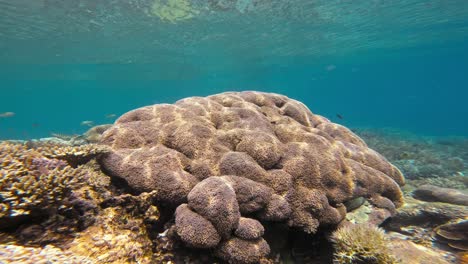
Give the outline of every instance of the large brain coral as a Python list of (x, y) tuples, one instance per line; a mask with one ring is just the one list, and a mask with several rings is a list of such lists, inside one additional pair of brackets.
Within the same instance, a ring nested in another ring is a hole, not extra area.
[[(182, 239), (190, 246), (216, 248), (216, 254), (229, 262), (255, 262), (270, 251), (268, 245), (262, 238), (263, 228), (259, 221), (284, 221), (290, 226), (299, 228), (309, 233), (314, 233), (320, 225), (336, 225), (345, 218), (346, 210), (344, 203), (363, 196), (376, 207), (393, 213), (395, 208), (402, 204), (402, 196), (399, 186), (405, 183), (402, 174), (382, 156), (369, 148), (362, 140), (348, 129), (310, 112), (306, 106), (299, 102), (277, 94), (254, 92), (240, 92), (219, 94), (207, 97), (194, 97), (181, 100), (173, 104), (162, 104), (144, 107), (129, 112), (120, 117), (112, 127), (103, 134), (102, 143), (109, 145), (113, 150), (102, 157), (101, 162), (108, 173), (123, 179), (134, 189), (141, 192), (156, 190), (159, 201), (179, 206), (176, 212), (176, 229)], [(205, 233), (197, 237), (197, 229)]]

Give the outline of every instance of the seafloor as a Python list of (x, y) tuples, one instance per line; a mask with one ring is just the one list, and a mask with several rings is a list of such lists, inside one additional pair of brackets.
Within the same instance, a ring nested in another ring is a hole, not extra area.
[[(91, 143), (103, 132), (96, 128), (81, 136), (6, 142), (0, 143), (0, 158), (2, 175), (0, 189), (0, 263), (224, 263), (220, 259), (213, 257), (210, 250), (193, 250), (181, 243), (170, 227), (173, 222), (173, 209), (163, 204), (156, 204), (153, 192), (134, 193), (120, 180), (107, 176), (96, 161), (96, 157), (107, 151), (104, 147)], [(270, 244), (271, 252), (260, 263), (467, 263), (468, 237), (468, 193), (468, 139), (461, 137), (425, 137), (393, 129), (354, 128), (353, 132), (360, 136), (370, 147), (380, 153), (401, 170), (407, 181), (403, 188), (405, 204), (395, 214), (380, 225), (386, 245), (383, 253), (398, 257), (388, 260), (338, 260), (339, 248), (327, 232), (319, 232), (312, 236), (296, 230), (288, 230), (281, 225), (263, 223), (266, 231), (264, 238)], [(368, 213), (365, 203), (347, 214), (347, 219), (358, 224)], [(9, 180), (13, 176), (17, 178), (26, 177), (21, 181)], [(354, 238), (353, 243), (359, 243), (358, 238)]]

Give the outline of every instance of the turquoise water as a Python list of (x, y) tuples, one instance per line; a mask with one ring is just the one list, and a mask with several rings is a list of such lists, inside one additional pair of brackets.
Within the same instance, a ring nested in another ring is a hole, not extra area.
[[(106, 1), (97, 5), (92, 1), (14, 1), (0, 0), (0, 113), (13, 112), (13, 116), (0, 118), (0, 139), (12, 139), (46, 137), (52, 133), (77, 134), (85, 132), (89, 127), (80, 124), (86, 120), (99, 124), (113, 122), (116, 116), (135, 108), (153, 103), (172, 103), (187, 96), (202, 96), (225, 91), (256, 90), (281, 93), (305, 103), (313, 112), (350, 127), (388, 127), (411, 131), (422, 135), (463, 136), (468, 135), (468, 21), (468, 4), (467, 0), (421, 1), (262, 1), (258, 0), (194, 1)], [(168, 6), (180, 11), (163, 12)]]

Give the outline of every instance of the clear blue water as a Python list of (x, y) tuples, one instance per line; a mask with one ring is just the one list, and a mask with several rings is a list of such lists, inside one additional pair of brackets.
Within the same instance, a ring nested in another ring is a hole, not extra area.
[(161, 0), (108, 1), (98, 4), (91, 0), (63, 1), (0, 1), (0, 113), (15, 112), (14, 116), (0, 118), (0, 139), (48, 137), (51, 133), (73, 134), (85, 132), (89, 128), (79, 124), (86, 119), (98, 124), (114, 122), (105, 115), (119, 115), (134, 108), (155, 103), (171, 103), (188, 96), (202, 96), (225, 91), (256, 90), (280, 93), (304, 102), (314, 112), (350, 127), (390, 127), (414, 132), (423, 135), (468, 136), (468, 4), (466, 0), (412, 1), (251, 1), (247, 0), (203, 1), (172, 1), (191, 3), (192, 17), (168, 20), (167, 15), (151, 11), (168, 3)]

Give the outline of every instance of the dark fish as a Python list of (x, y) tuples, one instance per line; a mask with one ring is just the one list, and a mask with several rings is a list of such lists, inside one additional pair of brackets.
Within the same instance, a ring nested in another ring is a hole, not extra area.
[(32, 127), (36, 128), (40, 126), (40, 124), (38, 123), (32, 123)]
[(340, 114), (336, 114), (337, 117), (342, 120), (343, 118), (344, 117)]

